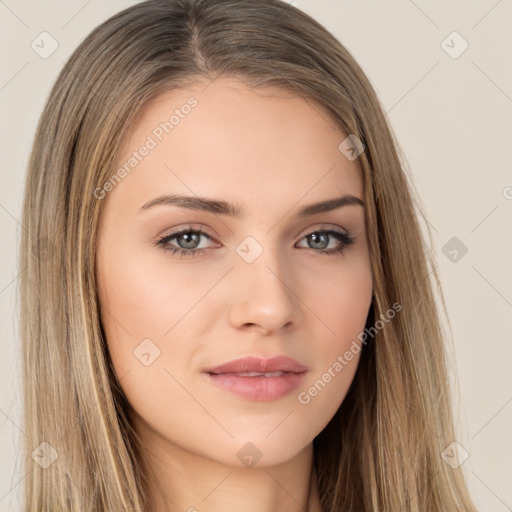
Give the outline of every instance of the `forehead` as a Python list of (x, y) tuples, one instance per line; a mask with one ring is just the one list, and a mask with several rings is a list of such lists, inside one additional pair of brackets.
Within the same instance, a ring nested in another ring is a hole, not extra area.
[(114, 172), (124, 167), (126, 175), (109, 196), (119, 196), (122, 189), (127, 196), (148, 197), (152, 194), (173, 191), (238, 198), (241, 194), (248, 199), (265, 197), (268, 202), (285, 200), (287, 196), (296, 201), (307, 194), (310, 200), (346, 193), (362, 196), (362, 182), (357, 161), (349, 161), (339, 149), (339, 145), (347, 136), (336, 123), (331, 113), (323, 105), (281, 88), (253, 89), (237, 78), (222, 77), (210, 82), (202, 81), (185, 88), (166, 91), (146, 104), (130, 125), (117, 152)]

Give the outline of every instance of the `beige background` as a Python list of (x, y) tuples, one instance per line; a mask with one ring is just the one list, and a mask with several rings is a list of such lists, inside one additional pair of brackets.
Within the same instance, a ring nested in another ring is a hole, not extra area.
[[(471, 491), (480, 512), (512, 511), (512, 377), (512, 271), (512, 169), (512, 0), (439, 1), (395, 0), (385, 2), (325, 0), (293, 0), (295, 5), (312, 15), (334, 33), (353, 54), (373, 83), (407, 158), (431, 227), (454, 336), (455, 353), (452, 374), (460, 384), (460, 406), (456, 414), (458, 441), (470, 455), (463, 465)], [(19, 510), (19, 495), (24, 475), (20, 466), (21, 414), (19, 344), (17, 336), (17, 246), (21, 230), (20, 217), (24, 175), (36, 123), (53, 82), (66, 59), (90, 30), (115, 12), (138, 2), (124, 0), (73, 0), (59, 3), (55, 0), (0, 0), (0, 33), (1, 55), (0, 78), (0, 138), (2, 145), (0, 173), (0, 317), (1, 321), (0, 366), (0, 511)], [(43, 31), (49, 32), (59, 45), (57, 50), (45, 60), (30, 45)], [(455, 236), (459, 247), (446, 244)], [(461, 257), (460, 243), (468, 248)], [(460, 56), (466, 41), (469, 46)]]

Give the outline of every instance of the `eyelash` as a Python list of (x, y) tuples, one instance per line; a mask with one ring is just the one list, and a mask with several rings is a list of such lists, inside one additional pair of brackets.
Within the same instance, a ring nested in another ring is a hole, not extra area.
[[(171, 251), (171, 256), (178, 252), (179, 257), (194, 257), (202, 254), (208, 249), (185, 249), (172, 246), (169, 248), (169, 242), (183, 234), (190, 233), (198, 234), (213, 241), (217, 241), (207, 233), (200, 229), (194, 229), (191, 227), (178, 230), (159, 239), (156, 243), (156, 245), (161, 247), (164, 251)], [(317, 229), (306, 234), (303, 239), (315, 233), (323, 233), (338, 239), (342, 244), (339, 248), (327, 250), (326, 249), (318, 250), (312, 248), (308, 248), (321, 254), (330, 256), (343, 253), (347, 247), (351, 245), (355, 242), (355, 238), (348, 234), (337, 230)]]

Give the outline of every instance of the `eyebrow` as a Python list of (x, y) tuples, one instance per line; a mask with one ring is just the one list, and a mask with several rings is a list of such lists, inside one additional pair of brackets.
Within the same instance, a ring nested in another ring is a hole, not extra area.
[[(147, 202), (139, 209), (143, 211), (158, 206), (166, 205), (169, 206), (176, 206), (193, 210), (198, 210), (218, 214), (226, 215), (241, 218), (244, 214), (244, 209), (238, 204), (232, 204), (222, 200), (193, 196), (186, 196), (174, 194), (163, 195)], [(304, 217), (331, 211), (347, 205), (358, 205), (364, 208), (364, 202), (359, 198), (353, 195), (342, 195), (344, 196), (326, 200), (308, 205), (300, 209), (297, 214), (298, 217)]]

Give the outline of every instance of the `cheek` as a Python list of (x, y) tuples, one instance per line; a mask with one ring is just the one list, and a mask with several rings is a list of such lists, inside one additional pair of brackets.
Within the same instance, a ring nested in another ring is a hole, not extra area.
[(301, 286), (301, 294), (305, 303), (315, 315), (318, 321), (318, 340), (321, 340), (322, 353), (332, 355), (333, 351), (342, 349), (351, 338), (364, 328), (372, 298), (372, 284), (371, 269), (367, 256), (357, 253), (322, 267), (318, 266), (319, 270), (305, 273)]
[(166, 265), (164, 257), (157, 263), (132, 250), (119, 252), (114, 248), (105, 251), (105, 258), (98, 258), (99, 293), (102, 323), (104, 327), (112, 357), (120, 360), (124, 354), (128, 367), (131, 362), (132, 351), (145, 339), (150, 339), (161, 348), (162, 343), (171, 337), (174, 326), (179, 325), (198, 301), (211, 285), (215, 276), (203, 277), (200, 272), (192, 272), (192, 266), (186, 265), (173, 271), (170, 265)]
[[(174, 437), (186, 439), (197, 414), (197, 404), (180, 384), (186, 380), (187, 359), (191, 351), (186, 335), (188, 318), (187, 313), (208, 288), (208, 283), (200, 284), (197, 274), (175, 270), (172, 275), (166, 275), (166, 265), (150, 265), (134, 252), (117, 250), (111, 247), (104, 252), (105, 258), (98, 257), (98, 289), (101, 306), (101, 317), (109, 352), (122, 389), (131, 407), (136, 413), (136, 422), (142, 418), (163, 435), (167, 434), (171, 425)], [(204, 423), (209, 418), (201, 418)], [(193, 310), (189, 318), (194, 317)]]
[(297, 394), (297, 400), (305, 417), (311, 418), (310, 425), (312, 429), (324, 428), (340, 406), (353, 380), (360, 357), (361, 349), (360, 335), (364, 330), (372, 298), (372, 283), (370, 267), (363, 258), (357, 264), (331, 268), (330, 279), (316, 275), (316, 286), (311, 282), (307, 283), (307, 300), (318, 319), (314, 337), (314, 343), (309, 344), (310, 360), (315, 361), (314, 369)]

